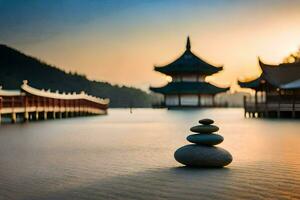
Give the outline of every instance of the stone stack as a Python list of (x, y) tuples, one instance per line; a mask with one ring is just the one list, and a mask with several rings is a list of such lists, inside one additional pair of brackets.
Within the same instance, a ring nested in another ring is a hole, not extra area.
[(197, 133), (188, 136), (187, 139), (190, 142), (195, 144), (190, 144), (182, 147), (177, 150), (174, 155), (175, 159), (179, 162), (187, 166), (194, 167), (213, 167), (211, 168), (220, 167), (224, 167), (232, 162), (232, 157), (230, 153), (224, 149), (219, 147), (213, 146), (223, 142), (224, 138), (222, 136), (215, 133), (220, 129), (217, 126), (213, 125), (214, 121), (210, 119), (203, 119), (199, 121), (200, 125), (195, 126), (190, 129), (191, 131)]

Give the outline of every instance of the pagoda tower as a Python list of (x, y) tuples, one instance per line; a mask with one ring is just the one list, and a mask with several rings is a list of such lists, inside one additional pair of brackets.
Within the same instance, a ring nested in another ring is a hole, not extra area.
[(164, 105), (169, 108), (176, 107), (214, 107), (215, 103), (214, 99), (215, 95), (222, 92), (226, 92), (229, 88), (221, 88), (204, 81), (206, 77), (217, 73), (223, 69), (223, 67), (217, 67), (209, 64), (195, 55), (191, 50), (191, 45), (189, 37), (187, 39), (186, 48), (185, 52), (177, 59), (171, 63), (164, 66), (155, 66), (154, 70), (164, 74), (171, 77), (172, 81), (162, 87), (150, 87), (150, 90), (154, 92), (164, 94)]

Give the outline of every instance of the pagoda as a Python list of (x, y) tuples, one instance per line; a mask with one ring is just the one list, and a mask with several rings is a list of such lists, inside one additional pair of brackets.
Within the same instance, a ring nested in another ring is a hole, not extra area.
[(300, 62), (288, 63), (283, 63), (275, 65), (266, 64), (259, 59), (258, 60), (262, 73), (256, 78), (251, 80), (245, 81), (238, 81), (239, 86), (242, 88), (246, 88), (254, 90), (254, 98), (244, 98), (244, 104), (245, 116), (248, 114), (249, 117), (277, 117), (300, 118)]
[(177, 107), (212, 107), (216, 105), (214, 99), (215, 95), (222, 92), (226, 92), (229, 88), (221, 88), (204, 81), (206, 77), (217, 73), (223, 69), (223, 67), (217, 67), (210, 64), (206, 62), (194, 54), (191, 50), (191, 45), (189, 37), (187, 39), (186, 48), (185, 52), (177, 59), (171, 63), (164, 66), (155, 66), (154, 70), (164, 74), (171, 77), (172, 81), (162, 87), (150, 87), (150, 90), (154, 92), (163, 94), (164, 98), (163, 105), (168, 108)]

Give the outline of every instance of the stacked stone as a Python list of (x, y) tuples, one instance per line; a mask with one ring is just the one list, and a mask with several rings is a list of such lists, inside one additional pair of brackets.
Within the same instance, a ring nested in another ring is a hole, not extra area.
[(174, 156), (177, 161), (187, 166), (196, 167), (224, 167), (232, 162), (232, 157), (230, 153), (224, 149), (219, 147), (213, 146), (223, 142), (224, 138), (222, 136), (215, 133), (219, 130), (219, 127), (212, 125), (214, 121), (210, 119), (203, 119), (198, 122), (202, 125), (193, 126), (190, 130), (198, 134), (193, 134), (188, 136), (187, 139), (190, 142), (195, 144), (186, 145), (180, 148), (175, 152)]

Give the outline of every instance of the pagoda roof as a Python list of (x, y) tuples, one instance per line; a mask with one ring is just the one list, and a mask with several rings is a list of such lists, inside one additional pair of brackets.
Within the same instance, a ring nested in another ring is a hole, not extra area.
[(293, 63), (284, 63), (277, 65), (270, 65), (263, 63), (259, 58), (259, 63), (261, 68), (263, 72), (263, 75), (267, 82), (268, 82), (272, 85), (279, 87), (286, 84), (296, 81), (296, 80), (300, 79), (300, 64), (299, 62)]
[(217, 67), (210, 64), (205, 61), (194, 54), (191, 50), (191, 46), (189, 36), (187, 39), (186, 49), (184, 53), (181, 56), (171, 63), (164, 66), (156, 66), (155, 65), (154, 70), (162, 73), (168, 75), (181, 74), (183, 73), (188, 74), (186, 73), (210, 75), (217, 73), (223, 69), (223, 67)]
[(171, 82), (166, 85), (158, 88), (150, 87), (150, 91), (151, 90), (154, 92), (165, 94), (215, 94), (223, 92), (225, 92), (230, 89), (228, 88), (222, 88), (218, 87), (206, 82)]
[(292, 81), (292, 82), (282, 85), (281, 84), (281, 88), (286, 89), (296, 89), (300, 88), (300, 79), (299, 79), (295, 81)]
[(257, 78), (247, 81), (239, 81), (238, 79), (238, 83), (241, 88), (247, 88), (256, 89), (260, 87), (261, 87), (261, 86), (264, 82), (262, 75)]
[(262, 84), (266, 82), (273, 86), (280, 88), (287, 89), (291, 89), (300, 88), (300, 83), (299, 85), (300, 77), (300, 64), (299, 62), (293, 63), (284, 63), (277, 65), (271, 65), (263, 63), (259, 58), (259, 64), (262, 70), (262, 74), (256, 79), (249, 81), (246, 82), (238, 81), (238, 84), (243, 88), (245, 88), (258, 89), (261, 85)]

